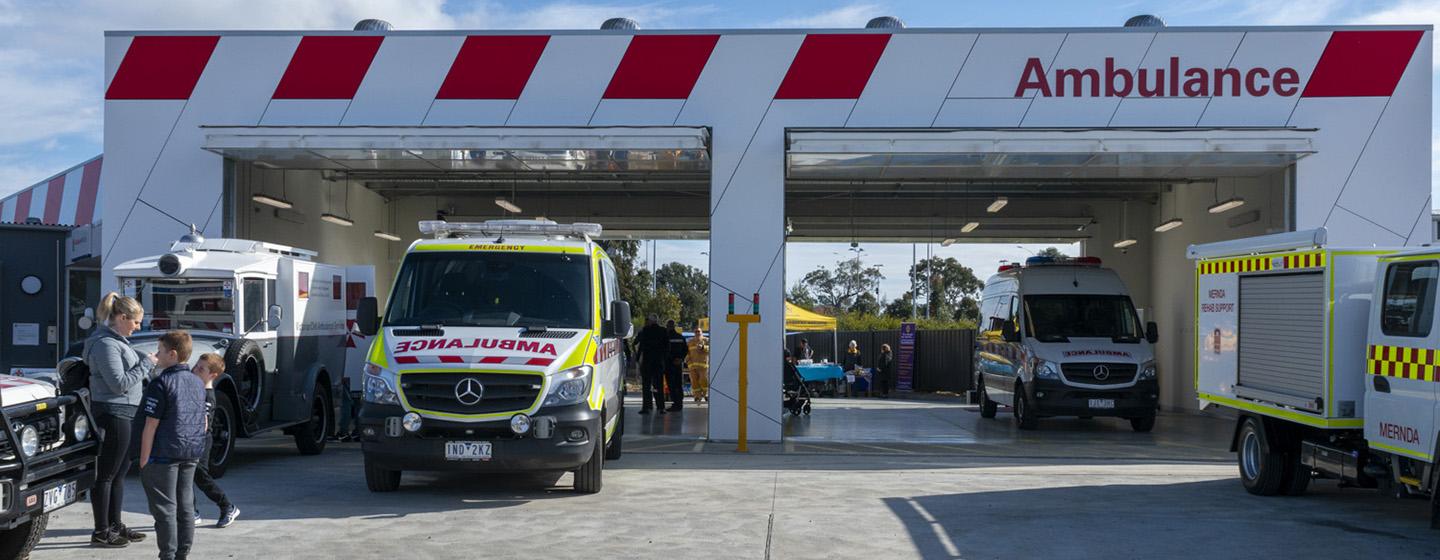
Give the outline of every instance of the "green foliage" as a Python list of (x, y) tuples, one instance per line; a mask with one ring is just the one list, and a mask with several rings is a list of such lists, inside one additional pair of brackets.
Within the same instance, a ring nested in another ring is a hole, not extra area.
[[(849, 330), (873, 330), (877, 331), (892, 330), (899, 330), (901, 322), (906, 322), (900, 317), (869, 314), (845, 313), (837, 316), (837, 328), (842, 331)], [(919, 329), (926, 330), (965, 329), (972, 329), (976, 326), (973, 321), (944, 318), (927, 319), (922, 318), (915, 321)]]
[(874, 295), (884, 277), (878, 267), (865, 267), (857, 257), (837, 262), (833, 270), (819, 268), (806, 274), (801, 281), (801, 285), (812, 295), (816, 304), (822, 307), (847, 311), (859, 305), (870, 311), (878, 312), (879, 304)]
[(814, 309), (817, 305), (816, 300), (803, 283), (797, 283), (791, 287), (786, 296), (786, 301), (807, 309)]
[(676, 320), (680, 324), (689, 326), (697, 323), (700, 317), (708, 316), (708, 302), (709, 280), (707, 275), (698, 268), (677, 262), (671, 262), (660, 267), (656, 273), (657, 284), (661, 291), (670, 293), (677, 298), (680, 305), (678, 313), (668, 316)]
[(1066, 254), (1062, 252), (1057, 248), (1052, 246), (1036, 253), (1036, 256), (1056, 258), (1067, 258)]
[(662, 288), (651, 294), (647, 294), (638, 316), (643, 325), (643, 318), (653, 313), (659, 318), (659, 322), (663, 325), (666, 321), (675, 320), (677, 324), (688, 325), (690, 323), (683, 323), (680, 319), (682, 311), (682, 304), (680, 298), (668, 290)]
[(936, 318), (972, 318), (976, 316), (978, 308), (976, 301), (980, 292), (984, 286), (984, 282), (978, 278), (970, 268), (963, 265), (955, 258), (932, 257), (916, 263), (910, 270), (910, 278), (917, 288), (929, 317)]

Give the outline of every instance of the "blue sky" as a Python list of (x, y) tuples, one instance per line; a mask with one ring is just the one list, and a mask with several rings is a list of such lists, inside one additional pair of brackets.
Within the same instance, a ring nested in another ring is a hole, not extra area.
[[(898, 16), (911, 27), (1041, 27), (1118, 26), (1133, 14), (1158, 14), (1171, 26), (1440, 23), (1440, 0), (1225, 0), (1080, 2), (1076, 1), (869, 1), (847, 2), (738, 0), (727, 2), (617, 1), (598, 2), (394, 0), (214, 0), (187, 2), (158, 0), (0, 0), (0, 123), (0, 197), (41, 180), (101, 152), (103, 57), (102, 32), (107, 29), (348, 29), (359, 19), (374, 17), (389, 20), (398, 28), (535, 29), (595, 28), (607, 17), (624, 16), (637, 20), (645, 28), (859, 27), (876, 15)], [(910, 245), (875, 245), (866, 251), (891, 277), (882, 290), (891, 298), (908, 288), (904, 275), (910, 256)], [(1023, 258), (1028, 250), (1003, 245), (936, 248), (944, 256), (955, 256), (985, 274), (1001, 258)], [(792, 248), (786, 260), (791, 279), (819, 265), (834, 262), (844, 245), (811, 245)], [(705, 262), (703, 242), (660, 244), (661, 261), (674, 260), (700, 265)], [(1432, 144), (1431, 162), (1440, 161), (1439, 139)], [(1440, 174), (1432, 173), (1432, 189), (1440, 194)]]

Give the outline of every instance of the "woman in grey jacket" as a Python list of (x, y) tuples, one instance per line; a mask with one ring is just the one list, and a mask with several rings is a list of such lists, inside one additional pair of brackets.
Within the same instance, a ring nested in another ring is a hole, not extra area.
[(125, 477), (131, 461), (132, 423), (137, 413), (142, 393), (142, 382), (154, 369), (155, 355), (141, 355), (129, 345), (127, 337), (140, 328), (144, 310), (136, 299), (112, 292), (105, 295), (97, 309), (101, 324), (85, 342), (82, 355), (91, 372), (89, 381), (93, 411), (102, 437), (95, 484), (91, 494), (95, 530), (91, 540), (93, 546), (117, 548), (145, 539), (145, 535), (126, 527), (121, 520)]

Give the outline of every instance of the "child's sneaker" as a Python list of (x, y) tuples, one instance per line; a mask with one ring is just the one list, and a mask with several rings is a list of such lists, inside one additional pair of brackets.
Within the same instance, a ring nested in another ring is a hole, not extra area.
[(217, 528), (224, 528), (229, 526), (238, 518), (240, 511), (237, 506), (231, 505), (223, 511), (217, 523)]

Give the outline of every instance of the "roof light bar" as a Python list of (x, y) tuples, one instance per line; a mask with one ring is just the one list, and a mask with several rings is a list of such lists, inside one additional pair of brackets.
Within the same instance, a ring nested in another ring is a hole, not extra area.
[(968, 233), (974, 231), (980, 227), (980, 222), (968, 222), (960, 229), (964, 233)]
[(1008, 204), (1008, 198), (1002, 196), (996, 198), (987, 208), (987, 213), (997, 213)]
[(478, 223), (470, 222), (449, 222), (437, 220), (419, 221), (419, 229), (422, 234), (443, 238), (451, 235), (466, 236), (511, 235), (548, 235), (598, 237), (602, 232), (602, 225), (593, 223), (558, 224), (548, 220), (492, 220)]
[(1154, 229), (1155, 232), (1166, 232), (1181, 227), (1184, 223), (1182, 219), (1174, 218), (1157, 225)]
[(1239, 207), (1245, 205), (1245, 200), (1239, 197), (1235, 197), (1217, 203), (1207, 208), (1210, 214), (1219, 214)]
[(522, 212), (522, 210), (519, 206), (508, 200), (502, 197), (497, 197), (495, 200), (495, 204), (505, 210), (517, 214)]
[(294, 206), (292, 203), (286, 200), (269, 196), (264, 194), (254, 194), (251, 201), (281, 209), (290, 209)]
[(329, 213), (325, 213), (321, 215), (321, 220), (333, 224), (346, 227), (354, 226), (354, 221), (348, 218)]

